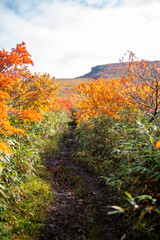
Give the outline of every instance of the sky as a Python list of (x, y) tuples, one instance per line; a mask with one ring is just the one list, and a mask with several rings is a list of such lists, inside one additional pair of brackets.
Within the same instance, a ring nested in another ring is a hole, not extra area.
[(0, 50), (4, 49), (9, 51), (19, 43), (25, 41), (27, 49), (32, 56), (34, 64), (32, 71), (37, 72), (45, 72), (57, 78), (72, 78), (77, 77), (89, 72), (91, 68), (98, 65), (119, 62), (127, 51), (133, 51), (137, 57), (149, 60), (160, 60), (160, 0), (0, 0)]

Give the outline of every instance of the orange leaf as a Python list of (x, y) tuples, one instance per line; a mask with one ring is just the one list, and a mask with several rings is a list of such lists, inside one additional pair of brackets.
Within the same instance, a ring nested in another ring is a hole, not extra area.
[(156, 148), (159, 149), (160, 147), (160, 140), (156, 142)]

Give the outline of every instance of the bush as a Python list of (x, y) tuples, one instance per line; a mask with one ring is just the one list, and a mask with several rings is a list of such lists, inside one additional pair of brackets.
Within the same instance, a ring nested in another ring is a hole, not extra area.
[(100, 181), (104, 181), (113, 188), (116, 193), (115, 203), (113, 205), (117, 204), (121, 208), (109, 212), (111, 213), (124, 212), (125, 220), (129, 227), (129, 234), (132, 234), (132, 238), (138, 239), (139, 235), (145, 239), (158, 239), (159, 215), (160, 187), (160, 150), (156, 148), (155, 144), (159, 139), (160, 131), (158, 126), (147, 122), (144, 117), (139, 116), (139, 119), (135, 121), (117, 120), (105, 116), (100, 117), (96, 117), (87, 121), (87, 123), (81, 123), (77, 129), (75, 135), (77, 146), (77, 152), (76, 154), (79, 160), (84, 163), (95, 172), (99, 175)]
[[(67, 127), (67, 116), (62, 112), (58, 112), (54, 113), (45, 113), (45, 121), (36, 123), (28, 121), (19, 123), (22, 127), (26, 129), (26, 135), (22, 136), (18, 135), (4, 137), (2, 135), (3, 141), (7, 142), (14, 154), (9, 156), (3, 154), (3, 158), (1, 157), (2, 162), (0, 166), (1, 174), (0, 194), (1, 198), (0, 203), (0, 238), (5, 240), (16, 239), (34, 239), (39, 230), (43, 227), (45, 216), (47, 213), (49, 205), (54, 199), (50, 182), (50, 178), (49, 174), (46, 170), (44, 165), (49, 149), (51, 151), (58, 148), (58, 142), (63, 132)], [(18, 124), (18, 122), (13, 124)]]

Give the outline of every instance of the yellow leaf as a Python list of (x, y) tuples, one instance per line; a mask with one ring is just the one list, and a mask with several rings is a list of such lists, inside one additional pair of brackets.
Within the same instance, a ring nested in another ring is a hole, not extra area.
[[(0, 141), (0, 151), (1, 151), (7, 155), (11, 155), (9, 156), (13, 155), (13, 152), (12, 151), (5, 142)], [(0, 159), (1, 159), (1, 158), (0, 157)]]
[(109, 206), (112, 208), (120, 211), (120, 212), (124, 212), (124, 209), (118, 206), (112, 205), (113, 206)]

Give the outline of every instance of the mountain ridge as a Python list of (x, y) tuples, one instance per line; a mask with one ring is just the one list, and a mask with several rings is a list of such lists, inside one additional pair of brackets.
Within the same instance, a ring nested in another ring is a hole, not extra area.
[[(126, 63), (127, 62), (122, 63), (121, 62), (117, 63), (114, 63), (99, 65), (96, 66), (91, 68), (91, 71), (81, 76), (75, 78), (77, 79), (86, 78), (90, 78), (97, 79), (102, 77), (103, 78), (119, 78), (122, 73), (124, 66)], [(150, 61), (148, 62), (152, 64), (150, 65), (154, 65), (157, 62), (160, 67), (160, 61), (158, 60), (154, 61)]]

